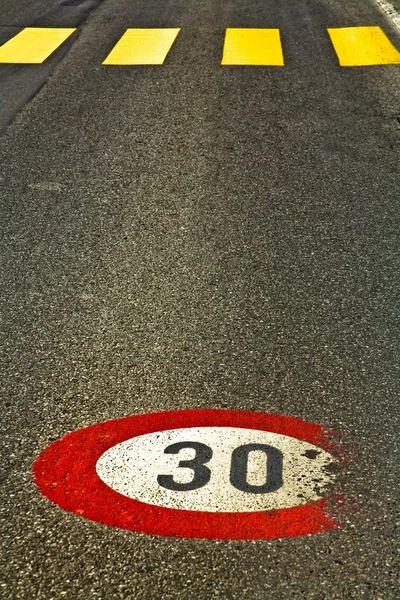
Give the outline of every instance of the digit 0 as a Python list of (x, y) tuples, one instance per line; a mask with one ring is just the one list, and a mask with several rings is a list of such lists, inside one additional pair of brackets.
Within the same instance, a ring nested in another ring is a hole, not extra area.
[[(234, 450), (232, 454), (230, 476), (230, 481), (231, 485), (240, 491), (255, 494), (262, 494), (275, 491), (283, 485), (283, 456), (281, 451), (269, 445), (253, 443), (240, 446)], [(265, 453), (266, 459), (266, 480), (264, 484), (260, 485), (255, 485), (249, 484), (247, 480), (248, 474), (248, 465), (249, 453), (255, 451), (261, 451)]]

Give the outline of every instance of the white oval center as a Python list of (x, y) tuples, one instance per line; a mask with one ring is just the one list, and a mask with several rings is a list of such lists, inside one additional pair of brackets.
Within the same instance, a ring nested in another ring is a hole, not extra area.
[[(329, 453), (311, 444), (285, 435), (251, 429), (224, 427), (199, 427), (168, 430), (137, 436), (112, 447), (101, 456), (96, 465), (97, 474), (109, 487), (123, 495), (149, 504), (178, 509), (213, 512), (253, 512), (293, 507), (320, 499), (326, 492), (326, 488), (333, 480), (337, 460)], [(190, 466), (179, 466), (180, 462), (189, 461)], [(180, 443), (179, 451), (176, 446), (165, 452), (171, 446)], [(197, 489), (183, 489), (192, 485)]]

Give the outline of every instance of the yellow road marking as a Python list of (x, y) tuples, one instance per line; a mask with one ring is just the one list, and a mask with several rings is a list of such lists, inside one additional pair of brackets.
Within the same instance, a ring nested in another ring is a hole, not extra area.
[(37, 64), (42, 63), (76, 30), (73, 28), (26, 28), (0, 47), (0, 63), (21, 64)]
[(173, 44), (181, 28), (164, 28), (162, 29), (128, 29), (104, 61), (103, 64), (108, 65), (160, 65), (164, 63), (165, 59)]
[(341, 66), (362, 66), (386, 64), (400, 64), (400, 54), (387, 37), (380, 27), (348, 27), (346, 28), (329, 28), (328, 32), (337, 55)]
[(279, 29), (233, 28), (229, 28), (226, 30), (222, 61), (221, 65), (250, 65), (273, 66), (284, 66), (284, 62)]

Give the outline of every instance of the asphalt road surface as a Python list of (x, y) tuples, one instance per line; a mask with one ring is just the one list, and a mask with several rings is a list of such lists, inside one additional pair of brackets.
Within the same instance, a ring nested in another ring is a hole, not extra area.
[[(399, 378), (400, 66), (395, 64), (341, 67), (326, 28), (378, 27), (399, 51), (400, 32), (373, 0), (134, 1), (122, 0), (2, 0), (0, 11), (0, 45), (27, 27), (78, 28), (43, 64), (0, 64), (0, 205), (3, 426), (1, 480), (2, 545), (0, 597), (6, 599), (75, 600), (104, 599), (184, 600), (343, 599), (391, 600), (399, 598), (396, 524)], [(32, 463), (51, 442), (85, 426), (130, 415), (191, 408), (224, 408), (289, 415), (336, 429), (347, 459), (334, 492), (352, 499), (344, 517), (344, 527), (316, 535), (255, 541), (171, 538), (112, 528), (65, 511), (42, 496), (32, 480)], [(226, 28), (279, 28), (285, 66), (220, 65)], [(127, 28), (182, 28), (162, 65), (102, 65)]]

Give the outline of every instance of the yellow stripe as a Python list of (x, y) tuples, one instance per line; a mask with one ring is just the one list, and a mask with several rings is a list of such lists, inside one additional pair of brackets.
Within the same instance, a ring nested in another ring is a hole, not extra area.
[(73, 28), (25, 28), (10, 40), (0, 47), (0, 63), (23, 64), (36, 64), (44, 62), (76, 29)]
[(284, 66), (284, 62), (279, 29), (229, 28), (226, 31), (222, 60), (221, 65), (252, 65), (275, 66)]
[(345, 28), (329, 28), (328, 32), (341, 66), (364, 66), (386, 64), (400, 64), (400, 54), (381, 29), (380, 27), (349, 27)]
[(104, 61), (103, 64), (108, 65), (162, 65), (181, 28), (165, 28), (163, 29), (128, 29)]

